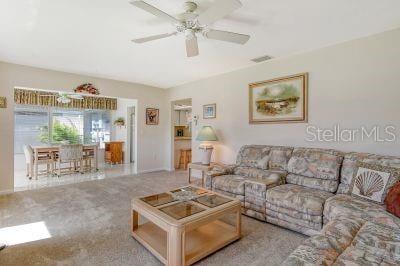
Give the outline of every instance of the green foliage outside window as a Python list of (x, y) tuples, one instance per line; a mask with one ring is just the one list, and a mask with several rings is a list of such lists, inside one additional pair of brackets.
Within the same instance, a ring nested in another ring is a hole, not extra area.
[[(79, 134), (79, 132), (74, 125), (66, 125), (55, 119), (53, 123), (52, 140), (53, 143), (74, 144), (82, 143), (81, 137)], [(49, 143), (49, 135), (48, 126), (44, 126), (40, 128), (41, 132), (39, 135), (39, 138), (40, 142), (45, 143)]]

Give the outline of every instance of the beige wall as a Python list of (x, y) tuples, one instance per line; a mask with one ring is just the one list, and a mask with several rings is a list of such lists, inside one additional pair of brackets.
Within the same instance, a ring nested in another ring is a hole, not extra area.
[[(13, 186), (13, 98), (13, 87), (18, 86), (50, 90), (69, 91), (78, 85), (83, 83), (90, 82), (96, 85), (100, 90), (102, 95), (138, 100), (137, 116), (138, 124), (137, 132), (138, 136), (137, 155), (138, 172), (164, 169), (168, 167), (166, 157), (166, 135), (168, 131), (167, 124), (168, 114), (166, 104), (166, 91), (162, 89), (136, 84), (78, 75), (23, 66), (5, 63), (0, 62), (0, 96), (6, 96), (8, 104), (7, 109), (0, 109), (0, 119), (1, 123), (0, 130), (0, 192), (4, 192), (12, 190)], [(155, 107), (160, 109), (160, 124), (157, 126), (145, 126), (145, 107)]]
[[(350, 151), (362, 151), (393, 155), (400, 155), (400, 115), (400, 29), (369, 37), (305, 53), (270, 61), (245, 69), (172, 88), (167, 91), (142, 85), (64, 73), (4, 63), (0, 63), (0, 96), (6, 96), (8, 101), (8, 109), (0, 109), (0, 173), (0, 192), (13, 189), (13, 86), (19, 86), (67, 91), (84, 82), (93, 82), (104, 95), (138, 100), (137, 117), (138, 121), (137, 136), (138, 140), (137, 159), (139, 172), (161, 169), (173, 169), (171, 157), (172, 147), (171, 101), (192, 98), (193, 114), (200, 117), (198, 127), (194, 126), (194, 138), (202, 125), (208, 124), (214, 126), (220, 138), (214, 154), (215, 160), (227, 163), (233, 162), (236, 154), (242, 144), (264, 144), (327, 147)], [(249, 125), (248, 120), (248, 83), (294, 74), (309, 71), (309, 124), (277, 124)], [(313, 125), (323, 128), (331, 128), (336, 124), (340, 124), (342, 128), (354, 128), (392, 125), (396, 127), (397, 141), (390, 143), (380, 143), (369, 140), (348, 143), (342, 142), (307, 142), (306, 125)], [(160, 126), (145, 126), (145, 107), (160, 107)], [(202, 120), (202, 104), (217, 103), (217, 119)], [(192, 144), (194, 160), (198, 160), (197, 142), (193, 140)]]
[[(217, 143), (214, 155), (215, 160), (229, 163), (234, 162), (235, 155), (241, 145), (248, 144), (264, 144), (325, 147), (351, 151), (361, 151), (393, 155), (400, 155), (400, 148), (399, 141), (392, 143), (378, 143), (370, 140), (347, 143), (343, 142), (306, 142), (306, 123), (252, 125), (248, 123), (248, 83), (265, 80), (303, 72), (309, 72), (309, 124), (325, 128), (330, 128), (339, 123), (343, 128), (358, 128), (362, 126), (371, 127), (375, 125), (384, 126), (390, 124), (396, 127), (397, 140), (400, 136), (400, 29), (377, 35), (301, 54), (262, 63), (252, 67), (180, 86), (169, 90), (169, 101), (187, 98), (192, 98), (193, 108), (193, 114), (201, 117), (194, 133), (195, 137), (201, 125), (210, 124), (216, 129), (221, 141)], [(210, 120), (202, 120), (202, 104), (217, 103), (217, 118)], [(199, 158), (197, 150), (198, 143), (194, 141), (192, 145), (195, 160)]]

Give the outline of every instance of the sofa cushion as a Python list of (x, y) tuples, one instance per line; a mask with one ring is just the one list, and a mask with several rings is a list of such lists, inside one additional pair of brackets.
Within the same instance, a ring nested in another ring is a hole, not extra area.
[(282, 264), (286, 266), (315, 265), (332, 265), (340, 254), (342, 250), (338, 248), (338, 246), (334, 238), (329, 238), (323, 235), (319, 234), (305, 240), (301, 245), (296, 248)]
[(355, 246), (350, 246), (338, 257), (333, 265), (344, 265), (342, 266), (351, 265), (387, 265), (387, 266), (391, 265), (395, 266), (400, 264), (400, 260), (395, 260), (391, 257), (379, 256), (374, 255), (376, 254), (371, 253), (367, 250), (361, 248), (353, 247)]
[(332, 197), (334, 194), (320, 190), (317, 190), (301, 186), (290, 184), (287, 184), (279, 186), (267, 190), (266, 197), (266, 201), (278, 207), (294, 210), (304, 213), (312, 215), (322, 215), (325, 201), (330, 197)]
[(376, 255), (381, 256), (381, 255), (390, 257), (397, 254), (397, 258), (400, 262), (400, 229), (382, 225), (370, 222), (366, 222), (361, 228), (358, 233), (353, 240), (352, 245), (361, 248), (365, 249), (370, 250), (370, 252)]
[(300, 220), (305, 220), (320, 224), (322, 225), (322, 220), (323, 220), (321, 215), (312, 215), (297, 211), (292, 209), (288, 209), (276, 206), (268, 202), (265, 202), (265, 205), (268, 213), (270, 211), (279, 212)]
[(290, 254), (288, 258), (284, 261), (283, 265), (329, 265), (333, 264), (343, 251), (349, 246), (359, 230), (364, 225), (365, 221), (361, 219), (349, 219), (346, 217), (341, 217), (336, 219), (327, 224), (318, 234), (306, 240)]
[(361, 161), (362, 162), (371, 164), (378, 165), (386, 166), (394, 168), (400, 168), (400, 157), (389, 156), (385, 156), (373, 154), (352, 152), (345, 154), (341, 170), (340, 182), (338, 190), (338, 193), (346, 194), (350, 194), (352, 186), (354, 176), (357, 170), (357, 162)]
[[(297, 178), (287, 179), (287, 183), (301, 184), (314, 189), (318, 187), (315, 182), (310, 182), (311, 179), (315, 179), (328, 180), (328, 185), (325, 184), (317, 189), (331, 192), (335, 192), (339, 183), (339, 177), (340, 169), (343, 158), (342, 154), (340, 152), (333, 150), (323, 149), (295, 148), (291, 157), (288, 163), (287, 169), (289, 173), (294, 175)], [(321, 180), (320, 183), (324, 183)]]
[(293, 148), (291, 147), (271, 146), (269, 164), (269, 169), (285, 170), (286, 172), (288, 162), (292, 154)]
[(313, 178), (317, 178), (331, 180), (337, 180), (339, 176), (339, 172), (341, 164), (343, 157), (340, 152), (332, 150), (317, 149), (305, 148), (295, 148), (292, 155), (288, 163), (288, 172), (291, 173)]
[(223, 195), (225, 195), (236, 199), (240, 201), (241, 203), (242, 208), (244, 205), (244, 195), (240, 195), (233, 193), (222, 190), (217, 189), (213, 188), (212, 190)]
[(304, 241), (285, 261), (282, 265), (378, 265), (399, 265), (400, 261), (400, 230), (394, 228), (371, 223), (359, 218), (341, 216), (336, 218), (324, 226), (320, 233)]
[(398, 229), (369, 222), (366, 222), (357, 233), (351, 244), (337, 259), (336, 264), (341, 265), (347, 265), (351, 264), (360, 265), (400, 265), (400, 229)]
[(385, 166), (359, 162), (357, 164), (358, 168), (353, 179), (352, 190), (352, 196), (359, 197), (362, 199), (371, 201), (375, 203), (383, 204), (388, 192), (393, 185), (399, 181), (400, 177), (400, 169)]
[(245, 186), (244, 185), (246, 180), (247, 179), (242, 176), (236, 175), (224, 175), (220, 176), (217, 176), (212, 179), (212, 187), (216, 189), (240, 195), (244, 195)]
[(398, 228), (400, 228), (400, 218), (398, 218), (385, 211), (384, 206), (360, 199), (355, 198), (350, 195), (342, 194), (338, 194), (326, 200), (325, 204), (324, 213), (324, 224), (334, 219), (334, 218), (343, 216), (348, 217), (354, 217), (361, 218), (367, 221), (371, 221), (373, 222)]
[(236, 162), (237, 166), (250, 167), (262, 169), (268, 169), (269, 158), (270, 148), (269, 146), (261, 145), (246, 145), (242, 147), (241, 148), (238, 153)]
[(312, 178), (299, 175), (291, 174), (287, 174), (289, 175), (285, 178), (287, 183), (299, 185), (311, 188), (325, 191), (333, 193), (337, 191), (338, 185), (338, 181), (336, 180), (328, 180), (317, 178)]

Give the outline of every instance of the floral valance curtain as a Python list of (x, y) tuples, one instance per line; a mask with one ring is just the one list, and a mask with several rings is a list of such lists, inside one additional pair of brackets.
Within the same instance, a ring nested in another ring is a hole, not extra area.
[(85, 109), (117, 110), (117, 99), (113, 98), (102, 97), (94, 96), (83, 96), (83, 100), (77, 99), (71, 99), (71, 102), (66, 104), (60, 103), (56, 99), (60, 96), (56, 93), (51, 93), (44, 91), (40, 91), (20, 89), (14, 89), (14, 100), (16, 104), (33, 105), (41, 106), (60, 107), (64, 108)]

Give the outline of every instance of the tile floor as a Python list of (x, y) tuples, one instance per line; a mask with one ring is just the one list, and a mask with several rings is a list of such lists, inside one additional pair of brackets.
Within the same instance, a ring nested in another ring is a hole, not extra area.
[(54, 176), (40, 175), (37, 180), (31, 180), (26, 176), (26, 172), (21, 170), (16, 170), (14, 173), (14, 191), (20, 191), (29, 190), (62, 185), (82, 182), (92, 180), (98, 180), (108, 178), (118, 177), (128, 175), (134, 175), (134, 164), (123, 164), (121, 165), (108, 165), (100, 166), (97, 172), (93, 171), (82, 174), (79, 173), (75, 174), (62, 175), (61, 177)]

